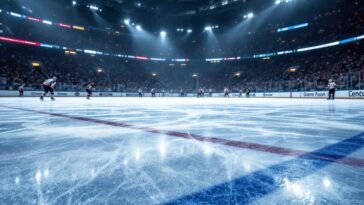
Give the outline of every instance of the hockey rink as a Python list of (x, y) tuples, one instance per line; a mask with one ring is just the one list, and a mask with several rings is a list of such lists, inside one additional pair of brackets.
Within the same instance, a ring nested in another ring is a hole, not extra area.
[(43, 103), (37, 98), (0, 98), (0, 204), (110, 204), (114, 205), (127, 204), (143, 205), (148, 204), (336, 204), (360, 205), (364, 203), (364, 102), (359, 100), (285, 99), (228, 98), (116, 98), (59, 98), (53, 102), (47, 97)]

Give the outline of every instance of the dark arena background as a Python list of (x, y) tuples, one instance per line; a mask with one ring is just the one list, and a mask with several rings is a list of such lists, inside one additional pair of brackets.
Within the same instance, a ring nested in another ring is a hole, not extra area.
[(240, 204), (267, 205), (364, 205), (364, 0), (28, 0), (1, 0), (0, 7), (0, 205), (104, 205), (147, 205), (151, 204), (226, 205)]

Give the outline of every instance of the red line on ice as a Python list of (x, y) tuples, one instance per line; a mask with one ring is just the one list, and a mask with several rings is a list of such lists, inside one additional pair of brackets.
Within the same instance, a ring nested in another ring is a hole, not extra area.
[(364, 159), (355, 158), (338, 155), (331, 154), (313, 153), (307, 151), (297, 150), (286, 148), (267, 145), (259, 144), (248, 142), (238, 141), (209, 136), (205, 136), (194, 134), (185, 133), (176, 131), (170, 131), (146, 127), (118, 122), (103, 120), (80, 116), (76, 116), (57, 113), (54, 113), (29, 109), (13, 107), (5, 106), (1, 106), (7, 108), (21, 110), (31, 112), (53, 116), (66, 118), (106, 125), (125, 128), (147, 132), (157, 134), (161, 134), (174, 137), (213, 143), (232, 147), (252, 150), (282, 155), (287, 156), (293, 156), (297, 157), (301, 156), (306, 155), (311, 159), (329, 161), (346, 165), (360, 167), (364, 167)]

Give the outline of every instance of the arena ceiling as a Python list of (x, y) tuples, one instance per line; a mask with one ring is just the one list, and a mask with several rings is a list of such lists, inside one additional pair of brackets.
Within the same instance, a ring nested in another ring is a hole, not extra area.
[(101, 5), (105, 7), (116, 9), (122, 12), (127, 13), (135, 13), (146, 12), (150, 14), (165, 16), (187, 16), (200, 15), (223, 12), (227, 10), (238, 8), (243, 9), (247, 7), (257, 6), (261, 6), (268, 2), (271, 3), (271, 1), (255, 0), (77, 0), (83, 4), (92, 4)]

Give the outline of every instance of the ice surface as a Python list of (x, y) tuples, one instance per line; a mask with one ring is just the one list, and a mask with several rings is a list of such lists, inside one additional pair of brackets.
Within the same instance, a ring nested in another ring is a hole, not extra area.
[[(220, 204), (364, 204), (364, 103), (360, 100), (339, 100), (335, 101), (299, 99), (177, 98), (93, 98), (88, 101), (83, 98), (58, 98), (53, 102), (47, 98), (43, 103), (36, 98), (0, 98), (0, 204)], [(178, 137), (182, 132), (215, 139), (208, 142)], [(304, 156), (297, 156), (281, 152), (274, 147), (304, 152)], [(253, 146), (246, 148), (235, 146), (236, 142), (243, 142), (249, 145), (263, 144), (264, 150)], [(229, 141), (233, 146), (221, 143), (221, 138)], [(69, 116), (84, 117), (76, 120)], [(62, 116), (49, 115), (53, 113), (60, 114)], [(320, 155), (323, 159), (317, 159), (316, 155)], [(173, 131), (169, 135), (164, 131)], [(28, 110), (14, 109), (23, 108)]]

